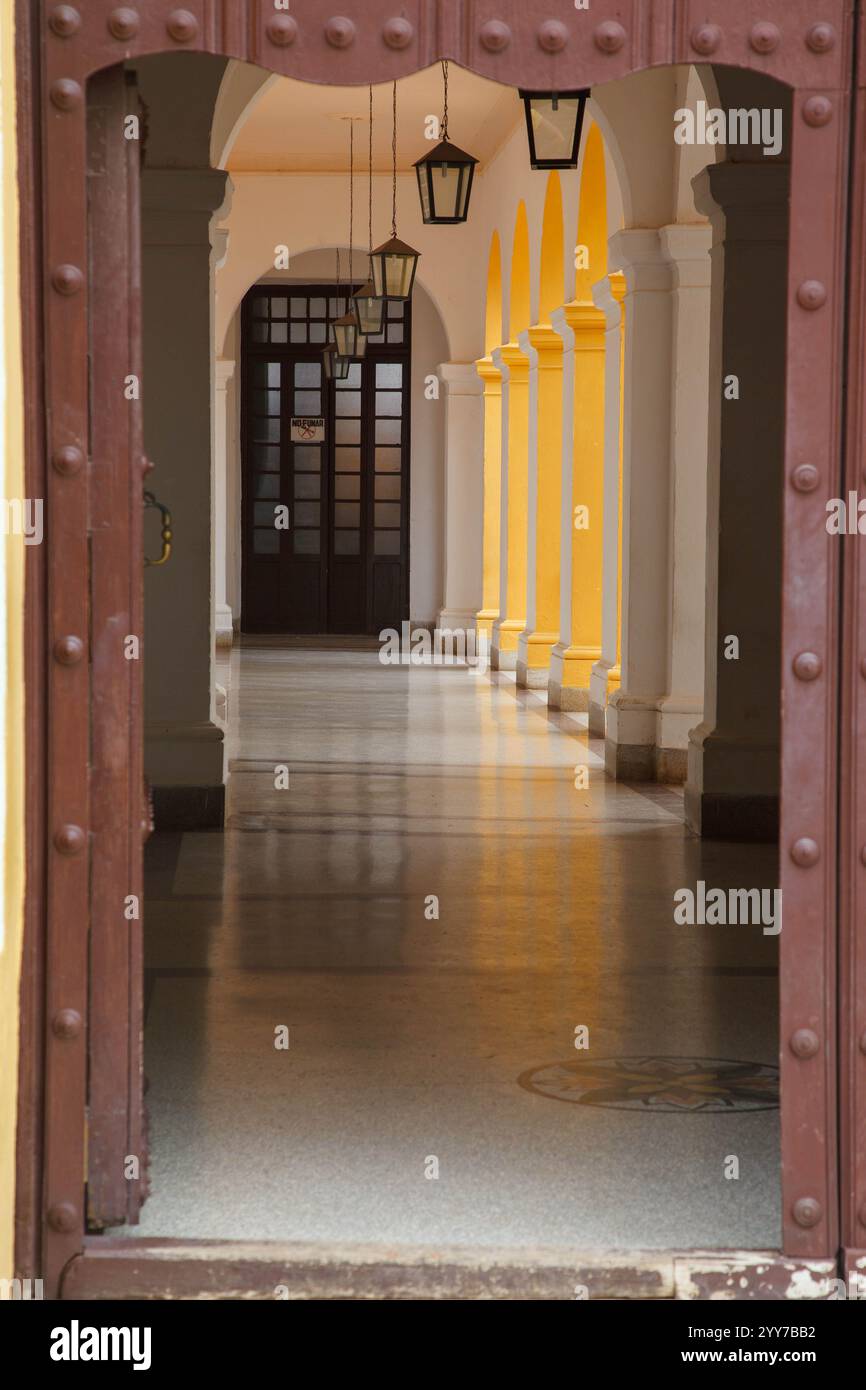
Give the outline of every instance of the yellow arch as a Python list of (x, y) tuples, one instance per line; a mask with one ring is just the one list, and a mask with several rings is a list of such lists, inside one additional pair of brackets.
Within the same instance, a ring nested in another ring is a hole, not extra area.
[(494, 230), (491, 241), (488, 260), (485, 337), (485, 354), (489, 355), (495, 347), (499, 346), (502, 340), (502, 279), (501, 248), (498, 232)]
[(564, 270), (564, 238), (562, 193), (559, 174), (553, 170), (548, 178), (544, 208), (541, 251), (539, 323), (548, 323), (553, 311), (561, 306), (565, 297)]
[(530, 255), (528, 222), (525, 203), (521, 200), (518, 206), (515, 221), (511, 266), (509, 320), (509, 340), (515, 342), (520, 332), (526, 330), (530, 325)]
[(582, 304), (592, 304), (592, 285), (605, 277), (608, 269), (607, 245), (608, 241), (606, 176), (603, 140), (599, 127), (593, 123), (587, 138), (581, 177), (578, 222), (575, 287), (575, 301)]

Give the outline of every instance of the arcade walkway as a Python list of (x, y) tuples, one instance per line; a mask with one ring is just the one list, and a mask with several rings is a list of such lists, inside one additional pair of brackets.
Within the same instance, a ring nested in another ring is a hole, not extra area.
[[(680, 886), (773, 886), (775, 853), (762, 846), (703, 844), (685, 834), (677, 790), (605, 781), (600, 746), (588, 741), (581, 716), (557, 715), (506, 676), (477, 676), (461, 669), (382, 667), (374, 650), (300, 647), (261, 638), (234, 649), (230, 657), (231, 771), (227, 832), (154, 836), (150, 844), (146, 913), (147, 1052), (153, 1188), (138, 1235), (263, 1239), (594, 1247), (771, 1247), (779, 1243), (776, 979), (776, 939), (751, 926), (675, 926), (672, 895)], [(590, 767), (589, 790), (574, 787), (579, 763)], [(275, 767), (289, 767), (289, 788), (275, 790)], [(575, 1050), (575, 1028), (589, 1029), (589, 1050)], [(429, 895), (439, 896), (438, 921), (424, 917)], [(275, 1030), (289, 1028), (289, 1049), (274, 1048)], [(724, 1177), (732, 1155), (739, 1160), (739, 1179)]]

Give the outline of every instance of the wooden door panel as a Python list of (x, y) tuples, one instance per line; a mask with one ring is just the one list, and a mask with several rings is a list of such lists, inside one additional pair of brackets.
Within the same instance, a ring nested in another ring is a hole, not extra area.
[[(90, 316), (90, 453), (88, 503), (91, 567), (92, 730), (90, 768), (91, 837), (87, 1217), (91, 1229), (136, 1221), (147, 1169), (142, 1120), (142, 948), (143, 724), (141, 638), (143, 623), (141, 352), (141, 276), (139, 224), (139, 143), (124, 137), (124, 115), (139, 111), (133, 78), (116, 67), (93, 78), (88, 109), (88, 177)], [(98, 325), (112, 323), (114, 336), (101, 332)]]

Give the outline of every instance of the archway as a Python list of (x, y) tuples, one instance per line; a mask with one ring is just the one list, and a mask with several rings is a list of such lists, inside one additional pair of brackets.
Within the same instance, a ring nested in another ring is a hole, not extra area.
[[(845, 224), (840, 189), (846, 160), (839, 126), (810, 108), (794, 145), (792, 177), (792, 247), (787, 285), (789, 374), (787, 383), (786, 528), (783, 786), (797, 787), (798, 800), (783, 807), (783, 888), (791, 889), (782, 950), (787, 1025), (804, 1018), (813, 1024), (784, 1062), (788, 1086), (783, 1096), (789, 1145), (785, 1173), (785, 1249), (798, 1257), (825, 1255), (835, 1247), (835, 1190), (832, 1050), (820, 1042), (833, 1034), (831, 931), (836, 848), (832, 778), (797, 752), (806, 744), (807, 724), (836, 729), (836, 633), (826, 622), (838, 589), (833, 554), (824, 531), (822, 505), (806, 455), (827, 459), (828, 481), (837, 481), (839, 458), (833, 422), (837, 410), (843, 313), (838, 258)], [(437, 52), (421, 47), (412, 20), (388, 31), (395, 46), (380, 49), (378, 27), (363, 15), (330, 27), (331, 39), (301, 56), (285, 38), (297, 35), (284, 16), (270, 16), (252, 38), (238, 18), (207, 5), (207, 22), (171, 19), (167, 38), (161, 17), (150, 18), (141, 35), (105, 37), (91, 29), (76, 35), (45, 29), (46, 92), (55, 96), (51, 138), (42, 145), (48, 198), (45, 215), (46, 350), (50, 364), (44, 401), (49, 451), (58, 462), (47, 489), (53, 515), (67, 520), (56, 530), (47, 563), (62, 609), (34, 630), (36, 640), (88, 628), (84, 551), (84, 492), (76, 484), (87, 427), (86, 302), (81, 294), (86, 238), (81, 104), (51, 84), (80, 81), (123, 54), (139, 55), (177, 43), (266, 59), (276, 69), (327, 81), (336, 55), (343, 81), (364, 81), (373, 70), (388, 76), (408, 72)], [(48, 1018), (64, 1007), (81, 1017), (86, 993), (85, 934), (66, 930), (70, 918), (83, 925), (90, 919), (87, 776), (89, 665), (58, 662), (45, 678), (52, 714), (48, 762), (59, 770), (44, 831), (51, 887), (47, 925)], [(574, 78), (590, 85), (650, 63), (676, 60), (681, 42), (648, 30), (628, 49), (615, 5), (595, 6), (596, 43), (577, 31), (581, 16), (571, 16), (554, 43), (498, 43), (492, 30), (458, 33), (446, 22), (442, 50), (479, 71), (513, 82), (550, 81), (551, 54), (573, 38)], [(84, 1138), (83, 1114), (63, 1120), (63, 1105), (80, 1102), (86, 1066), (85, 1038), (59, 1029), (46, 1043), (48, 1209), (43, 1213), (50, 1278), (82, 1249), (81, 1175)], [(796, 99), (823, 86), (831, 106), (843, 92), (842, 61), (816, 40), (789, 69), (785, 50), (746, 60), (722, 13), (711, 43), (714, 61), (751, 64), (791, 83)], [(824, 392), (811, 389), (816, 338), (829, 371)], [(543, 16), (527, 4), (513, 21), (529, 37)], [(317, 13), (300, 5), (290, 22), (321, 31)], [(819, 681), (805, 683), (817, 667), (798, 658), (817, 645)], [(790, 10), (770, 4), (768, 10), (785, 30)], [(808, 1117), (828, 1116), (819, 1136)], [(843, 33), (841, 8), (830, 4), (830, 11)], [(32, 342), (40, 332), (34, 316), (29, 328)], [(62, 227), (56, 218), (68, 189)], [(691, 40), (707, 46), (709, 34)]]

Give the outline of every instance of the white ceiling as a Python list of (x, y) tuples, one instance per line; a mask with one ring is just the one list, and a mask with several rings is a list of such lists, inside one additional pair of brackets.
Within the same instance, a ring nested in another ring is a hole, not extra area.
[[(233, 172), (330, 172), (347, 170), (349, 138), (347, 116), (361, 118), (354, 124), (355, 168), (359, 173), (368, 170), (368, 128), (369, 94), (367, 87), (332, 87), (275, 77), (266, 87), (237, 136), (224, 167)], [(486, 164), (506, 140), (523, 115), (517, 91), (469, 73), (451, 63), (449, 70), (449, 139)], [(442, 116), (442, 72), (438, 65), (398, 81), (397, 97), (398, 109), (397, 168), (406, 171), (433, 145), (425, 137), (425, 119), (430, 115)], [(383, 84), (373, 88), (374, 171), (389, 172), (391, 168), (392, 84)]]

